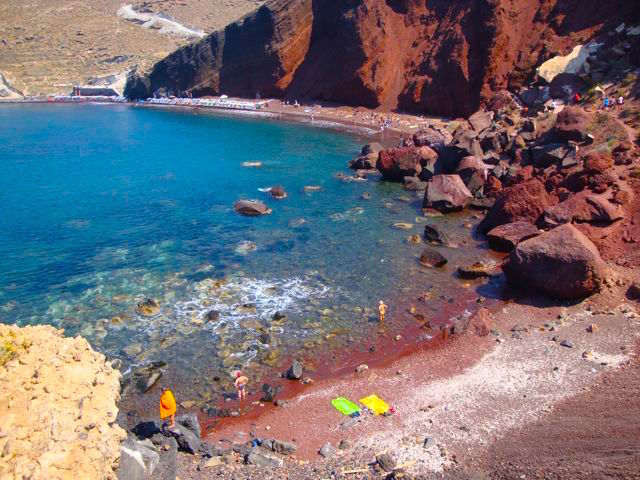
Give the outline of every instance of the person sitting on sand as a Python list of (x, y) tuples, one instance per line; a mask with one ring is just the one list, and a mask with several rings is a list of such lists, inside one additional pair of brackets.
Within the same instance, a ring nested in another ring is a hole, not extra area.
[(379, 314), (379, 318), (380, 324), (383, 324), (384, 322), (387, 309), (387, 305), (381, 300), (380, 299), (378, 308)]
[(173, 427), (175, 424), (176, 402), (173, 394), (169, 388), (165, 388), (160, 398), (160, 416), (163, 422), (167, 417), (170, 420), (169, 427)]
[(238, 400), (242, 400), (246, 398), (246, 391), (245, 393), (246, 386), (249, 380), (246, 376), (244, 376), (240, 370), (236, 374), (235, 386), (237, 392)]

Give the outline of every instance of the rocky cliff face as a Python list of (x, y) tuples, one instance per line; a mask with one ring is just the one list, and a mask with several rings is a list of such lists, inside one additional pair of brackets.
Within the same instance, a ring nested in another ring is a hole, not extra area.
[(85, 339), (79, 338), (64, 338), (61, 332), (50, 326), (24, 327), (0, 325), (0, 453), (0, 478), (58, 479), (116, 479), (114, 470), (120, 456), (120, 443), (126, 433), (115, 423), (118, 412), (115, 402), (119, 399), (120, 373), (109, 365), (103, 355), (94, 351)]
[(468, 115), (485, 103), (496, 90), (521, 84), (534, 67), (550, 56), (569, 51), (571, 47), (640, 14), (630, 0), (599, 1), (595, 0), (270, 0), (254, 13), (193, 45), (181, 48), (154, 66), (148, 74), (131, 76), (126, 93), (133, 98), (145, 98), (159, 92), (194, 95), (223, 94), (251, 97), (256, 95), (324, 100), (369, 107), (431, 113), (449, 116)]

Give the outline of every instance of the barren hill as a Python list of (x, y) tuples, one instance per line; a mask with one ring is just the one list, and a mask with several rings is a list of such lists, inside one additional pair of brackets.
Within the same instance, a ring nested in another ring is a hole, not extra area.
[(88, 78), (123, 72), (134, 65), (152, 65), (179, 47), (197, 39), (164, 32), (157, 23), (146, 25), (118, 16), (117, 11), (129, 2), (136, 11), (158, 14), (188, 28), (209, 33), (219, 29), (257, 8), (262, 2), (258, 0), (150, 0), (146, 1), (124, 0), (0, 0), (0, 71), (13, 86), (28, 95), (68, 92), (73, 84), (86, 82)]

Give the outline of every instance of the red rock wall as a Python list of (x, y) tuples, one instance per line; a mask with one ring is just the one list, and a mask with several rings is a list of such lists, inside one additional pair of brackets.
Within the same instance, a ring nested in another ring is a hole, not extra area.
[(635, 0), (434, 0), (271, 0), (254, 13), (193, 45), (178, 50), (159, 63), (145, 76), (132, 76), (126, 93), (133, 98), (143, 98), (162, 90), (178, 94), (190, 92), (196, 96), (221, 93), (249, 97), (256, 95), (334, 101), (353, 105), (455, 116), (467, 115), (478, 109), (497, 90), (522, 84), (535, 66), (551, 56), (561, 53), (603, 31), (640, 16)]

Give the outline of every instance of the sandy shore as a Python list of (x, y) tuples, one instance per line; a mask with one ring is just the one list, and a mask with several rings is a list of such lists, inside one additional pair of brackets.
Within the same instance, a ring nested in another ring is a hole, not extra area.
[[(245, 442), (255, 438), (274, 438), (294, 442), (298, 447), (295, 457), (298, 462), (289, 462), (287, 473), (292, 478), (305, 478), (303, 472), (313, 470), (328, 475), (337, 463), (342, 468), (366, 468), (380, 452), (389, 452), (412, 473), (431, 475), (462, 468), (498, 468), (481, 453), (500, 441), (509, 446), (508, 439), (526, 432), (527, 426), (542, 421), (565, 401), (598, 385), (605, 375), (614, 375), (631, 361), (640, 329), (640, 322), (634, 307), (616, 301), (623, 293), (610, 290), (586, 302), (571, 306), (533, 306), (526, 303), (503, 303), (493, 308), (494, 330), (487, 338), (470, 334), (452, 337), (436, 348), (420, 350), (396, 360), (386, 366), (357, 373), (352, 368), (335, 378), (320, 381), (306, 387), (283, 406), (221, 425), (207, 439), (216, 445)], [(355, 401), (374, 392), (398, 409), (391, 417), (365, 415), (360, 421), (346, 429), (340, 425), (347, 419), (331, 407), (330, 400), (338, 396), (345, 396)], [(336, 445), (341, 441), (349, 442), (349, 448), (330, 461), (320, 460), (317, 451), (326, 441)], [(182, 457), (180, 478), (194, 478), (195, 459)], [(423, 446), (426, 438), (432, 438), (436, 445), (427, 449)], [(569, 340), (573, 345), (572, 349), (561, 345), (561, 340)], [(587, 327), (594, 324), (597, 328), (590, 334)], [(640, 444), (633, 446), (637, 456)], [(236, 478), (244, 478), (238, 471)]]

